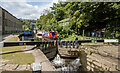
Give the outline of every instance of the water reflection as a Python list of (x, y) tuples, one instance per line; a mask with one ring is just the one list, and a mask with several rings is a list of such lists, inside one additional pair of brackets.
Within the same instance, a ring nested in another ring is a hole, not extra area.
[(52, 62), (52, 64), (56, 67), (57, 71), (68, 71), (66, 72), (73, 71), (78, 71), (81, 65), (80, 60), (80, 58), (74, 59), (75, 60), (69, 59), (69, 63), (67, 59), (64, 59), (60, 58), (60, 56), (58, 54)]

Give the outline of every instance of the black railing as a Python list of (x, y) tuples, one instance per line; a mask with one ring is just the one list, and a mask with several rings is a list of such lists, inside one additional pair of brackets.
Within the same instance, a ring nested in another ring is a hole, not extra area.
[[(56, 40), (58, 41), (54, 40), (50, 40), (52, 41), (43, 41), (45, 42), (41, 41), (33, 41), (19, 42), (5, 42), (3, 43), (3, 47), (10, 46), (17, 46), (30, 45), (35, 45), (39, 46), (42, 45), (42, 48), (51, 47), (56, 46), (57, 48), (57, 46), (69, 48), (79, 48), (82, 42), (83, 43), (89, 43), (93, 42), (91, 43), (96, 42), (100, 42), (104, 43), (106, 41), (102, 40), (82, 40), (68, 41), (64, 41)], [(53, 45), (56, 44), (57, 43), (57, 45)]]
[[(39, 46), (39, 45), (44, 45), (42, 46), (44, 48), (47, 47), (46, 45), (48, 45), (48, 47), (54, 46), (53, 44), (55, 43), (55, 41), (44, 41), (44, 42), (43, 41), (25, 41), (25, 42), (3, 42), (2, 44), (3, 44), (3, 47), (8, 47), (8, 46), (24, 46), (24, 45), (36, 45)], [(55, 46), (56, 46), (56, 45)]]
[(104, 40), (81, 40), (69, 41), (62, 41), (58, 40), (57, 43), (58, 41), (58, 46), (68, 48), (79, 48), (81, 44), (81, 43), (85, 43), (98, 42), (104, 42)]

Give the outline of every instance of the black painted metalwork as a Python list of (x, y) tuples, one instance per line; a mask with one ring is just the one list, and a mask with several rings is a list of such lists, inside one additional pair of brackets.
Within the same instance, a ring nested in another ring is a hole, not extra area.
[[(28, 41), (24, 42), (3, 42), (3, 47), (12, 46), (17, 46), (30, 45), (35, 45), (39, 46), (42, 45), (42, 48), (49, 48), (55, 46), (54, 43), (54, 41)], [(80, 48), (78, 47), (82, 44), (80, 43), (85, 43), (98, 42), (104, 42), (104, 40), (82, 40), (68, 41), (61, 41), (57, 40), (59, 41), (55, 41), (58, 42), (57, 46), (60, 45), (60, 47), (66, 46), (64, 47), (69, 48), (67, 47), (71, 48), (72, 45), (72, 48)]]

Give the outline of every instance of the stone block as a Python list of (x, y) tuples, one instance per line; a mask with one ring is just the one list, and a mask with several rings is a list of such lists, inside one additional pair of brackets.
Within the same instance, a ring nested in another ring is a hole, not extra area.
[(94, 68), (95, 67), (94, 64), (90, 64), (92, 65), (90, 66)]
[(16, 70), (21, 70), (22, 71), (26, 70), (26, 65), (19, 65)]
[(26, 68), (26, 70), (31, 70), (31, 65), (27, 65)]
[(120, 71), (111, 71), (111, 73), (120, 73)]
[(111, 67), (110, 70), (111, 71), (119, 71), (115, 69), (116, 68)]
[(90, 65), (90, 62), (87, 61), (87, 65), (91, 66)]
[(102, 65), (103, 70), (106, 71), (106, 65)]
[(92, 59), (88, 58), (87, 57), (87, 61), (92, 62)]
[(94, 60), (93, 64), (97, 66), (101, 67), (101, 63), (95, 62)]
[(18, 64), (8, 64), (9, 66), (9, 68), (7, 69), (11, 70), (15, 70), (17, 68)]
[(90, 66), (87, 66), (87, 70), (90, 71)]

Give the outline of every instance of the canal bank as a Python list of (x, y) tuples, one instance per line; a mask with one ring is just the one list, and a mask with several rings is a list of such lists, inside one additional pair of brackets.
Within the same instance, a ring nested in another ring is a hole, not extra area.
[[(66, 64), (68, 65), (77, 58), (79, 57), (80, 58), (80, 61), (81, 65), (79, 69), (79, 71), (94, 71), (92, 72), (99, 71), (106, 72), (106, 71), (110, 73), (115, 72), (120, 72), (119, 63), (120, 60), (119, 59), (118, 53), (120, 52), (118, 50), (119, 46), (117, 45), (107, 45), (104, 44), (100, 45), (81, 45), (80, 48), (76, 48), (76, 50), (78, 50), (77, 52), (73, 50), (72, 52), (72, 49), (74, 48), (69, 48), (61, 47), (63, 48), (59, 47), (61, 48), (58, 47), (58, 54), (60, 55), (61, 59), (64, 59), (65, 61), (65, 65), (61, 66), (61, 68), (65, 66)], [(75, 55), (75, 56), (72, 56), (70, 58), (70, 55)], [(69, 52), (71, 49), (72, 53)], [(79, 56), (77, 57), (75, 58), (76, 55), (77, 56)], [(62, 52), (60, 51), (63, 50)], [(62, 53), (59, 53), (60, 52)]]
[[(80, 53), (80, 57), (82, 66), (82, 70), (87, 71), (107, 71), (113, 73), (111, 72), (115, 73), (113, 72), (119, 72), (120, 71), (119, 67), (119, 63), (120, 59), (119, 61), (119, 55), (118, 58), (113, 57), (108, 55), (108, 52), (104, 53), (107, 48), (110, 50), (113, 50), (118, 49), (118, 46), (116, 46), (116, 49), (114, 45), (111, 46), (105, 46), (105, 48), (104, 48), (104, 46), (101, 47), (103, 48), (106, 49), (104, 51), (104, 52), (97, 50), (99, 51), (96, 51), (96, 49), (100, 49), (101, 48), (100, 46), (93, 49), (89, 47), (89, 48), (85, 46), (81, 46), (80, 52), (78, 53)], [(114, 52), (117, 53), (118, 56), (118, 51)], [(98, 53), (96, 52), (102, 52), (100, 53), (102, 54)]]

